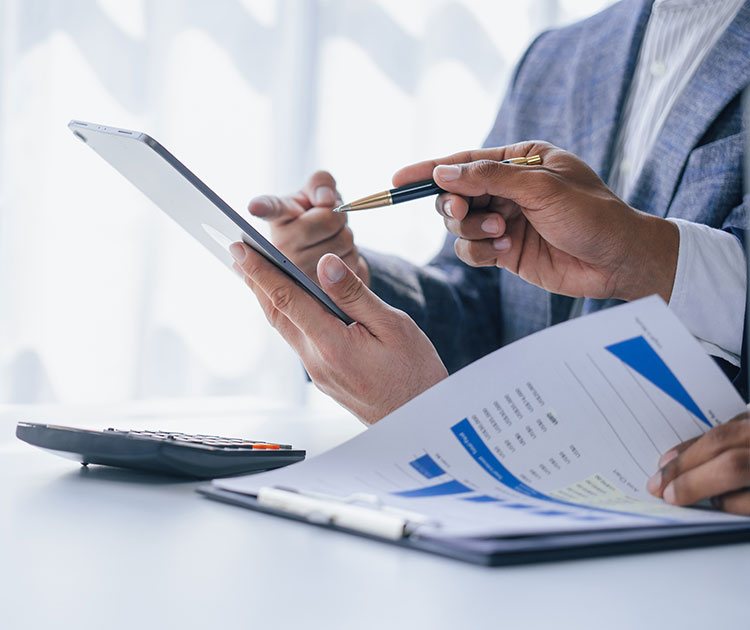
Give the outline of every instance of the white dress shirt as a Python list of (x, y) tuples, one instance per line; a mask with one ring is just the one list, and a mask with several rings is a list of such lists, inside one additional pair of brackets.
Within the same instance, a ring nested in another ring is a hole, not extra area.
[(746, 299), (746, 265), (744, 251), (738, 239), (730, 233), (692, 222), (678, 219), (671, 220), (678, 225), (680, 233), (679, 251), (676, 274), (669, 306), (702, 344), (709, 354), (720, 357), (735, 365), (739, 365), (742, 346)]
[[(739, 11), (745, 0), (655, 0), (640, 50), (634, 75), (624, 107), (622, 120), (615, 143), (612, 174), (607, 184), (623, 199), (629, 195), (672, 107), (706, 56)], [(688, 221), (676, 220), (680, 235), (677, 270), (669, 306), (711, 354), (739, 365), (745, 316), (746, 268), (743, 248), (737, 238), (726, 232)]]

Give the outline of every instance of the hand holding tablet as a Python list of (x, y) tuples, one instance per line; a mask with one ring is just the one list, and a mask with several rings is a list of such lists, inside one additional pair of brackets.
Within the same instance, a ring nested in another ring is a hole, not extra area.
[(447, 372), (431, 342), (410, 317), (380, 300), (342, 260), (333, 254), (326, 254), (318, 261), (317, 272), (322, 288), (316, 284), (156, 141), (143, 133), (72, 121), (69, 126), (74, 132), (224, 263), (242, 273), (246, 283), (255, 293), (267, 318), (298, 354), (315, 384), (366, 423), (371, 424), (447, 376)]

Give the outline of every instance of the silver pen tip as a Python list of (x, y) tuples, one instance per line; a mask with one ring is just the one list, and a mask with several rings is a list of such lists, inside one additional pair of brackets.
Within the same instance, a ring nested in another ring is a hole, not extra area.
[(351, 210), (351, 205), (349, 204), (344, 204), (342, 205), (337, 207), (333, 209), (333, 212), (339, 213), (343, 213)]

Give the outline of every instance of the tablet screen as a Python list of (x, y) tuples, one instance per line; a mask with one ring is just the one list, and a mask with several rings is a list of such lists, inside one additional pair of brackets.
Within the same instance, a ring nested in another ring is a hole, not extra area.
[(243, 241), (264, 256), (293, 279), (341, 320), (348, 324), (353, 322), (316, 284), (160, 144), (145, 133), (72, 120), (68, 126), (78, 138), (86, 143), (226, 265), (231, 269), (234, 261), (227, 249), (232, 242)]

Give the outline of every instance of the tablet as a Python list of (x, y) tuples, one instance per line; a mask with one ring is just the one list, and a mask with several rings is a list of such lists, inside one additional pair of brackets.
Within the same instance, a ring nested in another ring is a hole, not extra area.
[(158, 142), (145, 133), (74, 120), (67, 124), (73, 133), (101, 156), (166, 213), (231, 269), (234, 261), (228, 249), (232, 243), (242, 241), (261, 254), (294, 280), (305, 290), (345, 323), (350, 324), (353, 320), (340, 310), (325, 292)]

